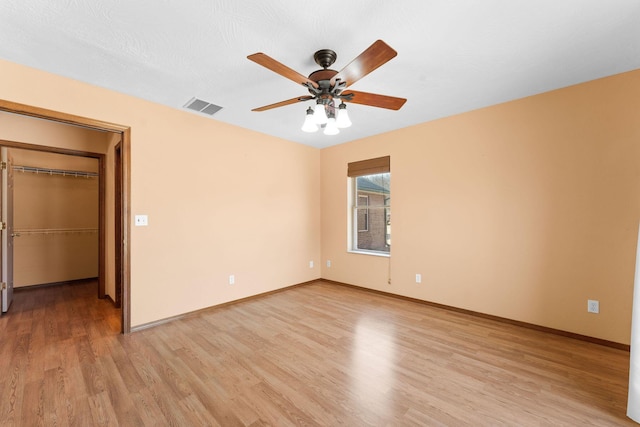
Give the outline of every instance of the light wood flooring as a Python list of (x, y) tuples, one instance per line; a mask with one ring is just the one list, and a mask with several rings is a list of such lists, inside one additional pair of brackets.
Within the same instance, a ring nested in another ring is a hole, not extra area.
[(625, 418), (629, 356), (627, 352), (334, 284), (320, 282), (214, 309), (124, 336), (120, 334), (119, 312), (107, 300), (97, 300), (97, 283), (68, 285), (17, 292), (11, 312), (0, 318), (0, 425), (16, 426), (114, 425), (131, 426), (296, 426), (603, 426), (638, 425)]

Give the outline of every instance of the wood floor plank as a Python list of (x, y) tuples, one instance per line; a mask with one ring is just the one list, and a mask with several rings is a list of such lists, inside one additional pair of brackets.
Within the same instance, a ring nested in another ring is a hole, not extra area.
[(88, 397), (83, 394), (79, 395), (73, 396), (68, 396), (67, 406), (68, 424), (61, 423), (61, 425), (77, 426), (78, 427), (89, 426), (93, 424), (93, 419)]
[(119, 425), (115, 411), (111, 404), (111, 401), (106, 390), (91, 396), (88, 399), (91, 410), (91, 413), (93, 421), (92, 425), (99, 426), (105, 426), (114, 427)]
[(67, 411), (68, 407), (66, 403), (67, 399), (65, 391), (65, 373), (62, 367), (45, 371), (44, 386), (44, 396), (47, 396), (44, 402), (44, 419), (46, 425), (66, 425), (69, 418)]
[(104, 378), (106, 382), (105, 389), (107, 391), (110, 403), (113, 408), (115, 415), (120, 424), (142, 425), (142, 421), (139, 417), (132, 401), (129, 396), (129, 390), (120, 374), (120, 371), (116, 365), (114, 360), (109, 356), (102, 356), (100, 360), (101, 367), (105, 373)]
[(20, 422), (25, 404), (23, 398), (28, 379), (29, 354), (31, 342), (29, 334), (20, 334), (1, 341), (11, 350), (11, 353), (5, 356), (8, 363), (3, 365), (2, 374), (3, 378), (2, 383), (2, 389), (0, 389), (0, 419), (7, 420), (7, 425), (21, 425)]
[(175, 426), (336, 426), (636, 426), (625, 416), (629, 360), (628, 352), (361, 290), (322, 281), (206, 311), (125, 336), (119, 333), (121, 313), (109, 301), (97, 299), (96, 281), (16, 292), (12, 310), (0, 318), (0, 426), (72, 425)]
[(120, 338), (115, 340), (111, 340), (109, 344), (109, 351), (106, 357), (110, 357), (115, 365), (115, 367), (129, 393), (135, 393), (146, 385), (136, 370), (129, 357), (125, 349), (122, 347)]
[(147, 426), (151, 427), (156, 426), (166, 426), (170, 425), (168, 421), (164, 417), (161, 411), (149, 390), (143, 388), (136, 392), (129, 395), (133, 403), (137, 410), (137, 414), (140, 418), (143, 426)]
[(24, 390), (25, 396), (28, 396), (28, 402), (24, 402), (20, 415), (20, 422), (15, 425), (34, 426), (43, 426), (47, 425), (45, 421), (45, 403), (44, 378), (32, 381), (31, 381), (25, 385)]
[[(206, 409), (200, 400), (194, 395), (190, 395), (178, 402), (185, 413), (189, 414), (189, 421), (190, 425), (207, 426), (218, 426), (223, 427), (229, 424), (220, 424), (216, 418), (212, 415), (210, 411)], [(238, 425), (244, 425), (243, 423)]]

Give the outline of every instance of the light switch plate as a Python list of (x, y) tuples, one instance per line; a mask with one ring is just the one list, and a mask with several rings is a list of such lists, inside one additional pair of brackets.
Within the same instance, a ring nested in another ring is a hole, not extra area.
[(148, 216), (146, 215), (135, 215), (135, 222), (134, 220), (135, 226), (147, 226), (148, 224)]

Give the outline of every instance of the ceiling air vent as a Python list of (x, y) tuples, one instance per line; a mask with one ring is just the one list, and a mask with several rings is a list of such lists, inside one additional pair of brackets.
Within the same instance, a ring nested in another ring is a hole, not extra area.
[(222, 107), (194, 97), (184, 105), (185, 108), (200, 112), (209, 115), (213, 115), (217, 112), (222, 109)]

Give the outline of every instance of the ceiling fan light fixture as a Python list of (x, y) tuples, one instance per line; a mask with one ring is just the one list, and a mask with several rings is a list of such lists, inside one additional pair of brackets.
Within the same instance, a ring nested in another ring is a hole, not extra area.
[(319, 128), (315, 121), (314, 116), (314, 111), (310, 106), (307, 110), (305, 119), (303, 124), (301, 128), (302, 131), (310, 133), (316, 132)]
[(328, 116), (327, 115), (325, 106), (322, 100), (318, 99), (317, 103), (314, 110), (314, 117), (315, 123), (319, 125), (326, 124), (328, 120)]
[[(265, 54), (260, 52), (247, 56), (248, 59), (304, 87), (309, 91), (309, 95), (301, 96), (253, 109), (252, 111), (264, 111), (296, 103), (316, 99), (316, 105), (307, 109), (307, 115), (301, 129), (305, 132), (315, 132), (321, 127), (326, 135), (334, 135), (339, 133), (339, 128), (347, 128), (352, 125), (344, 101), (393, 110), (398, 110), (404, 105), (406, 99), (371, 93), (351, 91), (347, 89), (354, 83), (395, 57), (398, 53), (382, 40), (377, 40), (341, 70), (337, 71), (328, 68), (338, 59), (336, 52), (329, 49), (321, 49), (314, 54), (314, 61), (323, 68), (313, 72), (307, 76), (299, 73)], [(336, 106), (339, 100), (341, 105)]]
[(340, 105), (339, 104), (336, 120), (336, 124), (338, 128), (347, 128), (351, 126), (352, 124), (347, 111), (346, 108), (346, 104), (342, 101)]
[(339, 133), (339, 130), (336, 121), (335, 117), (331, 116), (332, 117), (329, 117), (323, 133), (326, 135), (335, 135)]

